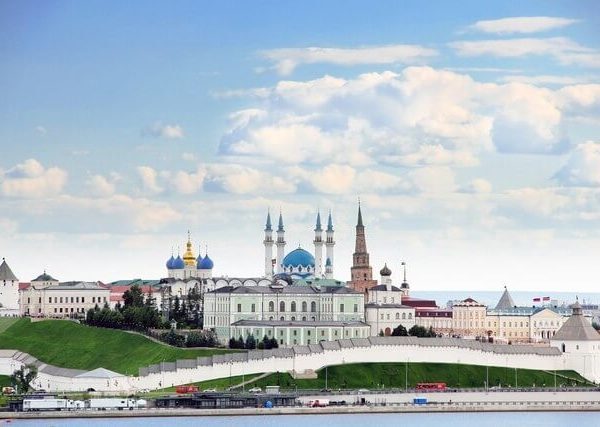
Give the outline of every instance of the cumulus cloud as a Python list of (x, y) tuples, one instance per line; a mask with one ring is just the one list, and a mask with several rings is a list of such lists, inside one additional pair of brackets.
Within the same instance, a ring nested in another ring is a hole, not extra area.
[(533, 33), (562, 28), (573, 24), (579, 22), (579, 20), (559, 17), (536, 16), (532, 17), (516, 17), (504, 18), (493, 20), (484, 20), (478, 21), (468, 27), (469, 29), (488, 33), (492, 33), (501, 35), (517, 33)]
[(578, 145), (571, 154), (564, 167), (559, 170), (555, 176), (555, 179), (562, 184), (569, 186), (593, 186), (600, 187), (600, 142), (588, 141)]
[(183, 129), (180, 125), (176, 124), (164, 124), (161, 122), (155, 122), (155, 123), (146, 127), (142, 129), (142, 136), (149, 137), (171, 139), (180, 139), (184, 137), (184, 133)]
[(352, 80), (328, 76), (308, 81), (285, 81), (267, 89), (268, 96), (254, 99), (256, 103), (252, 108), (233, 113), (230, 118), (230, 127), (220, 140), (219, 153), (241, 163), (270, 161), (279, 164), (300, 165), (345, 164), (355, 167), (371, 167), (376, 164), (401, 167), (452, 166), (477, 166), (479, 154), (484, 151), (495, 150), (505, 153), (561, 153), (569, 149), (570, 139), (565, 120), (574, 116), (597, 117), (598, 94), (597, 85), (574, 85), (555, 90), (517, 82), (501, 84), (479, 82), (469, 76), (445, 70), (436, 70), (429, 67), (408, 67), (400, 73), (387, 72), (362, 74)]
[(449, 193), (456, 190), (455, 175), (451, 169), (447, 167), (425, 167), (412, 171), (410, 174), (416, 188), (422, 192), (427, 193)]
[(536, 85), (576, 85), (582, 83), (586, 83), (600, 80), (600, 77), (596, 76), (578, 76), (556, 75), (510, 75), (508, 76), (504, 76), (499, 79), (500, 82), (510, 83), (512, 82)]
[(0, 171), (0, 187), (4, 196), (19, 198), (47, 198), (61, 193), (67, 181), (68, 175), (66, 171), (57, 167), (46, 168), (38, 161), (34, 159), (29, 159), (15, 166), (4, 172)]
[(391, 64), (398, 63), (407, 64), (422, 63), (437, 55), (437, 50), (417, 45), (397, 44), (393, 45), (353, 48), (330, 48), (318, 47), (296, 48), (282, 48), (262, 51), (260, 55), (275, 63), (274, 67), (280, 75), (290, 75), (297, 66), (305, 64), (325, 63), (346, 66), (365, 64)]
[(205, 168), (198, 167), (196, 171), (193, 172), (179, 171), (172, 173), (163, 173), (162, 175), (169, 178), (168, 179), (171, 184), (171, 188), (180, 194), (191, 194), (195, 193), (201, 189), (203, 185), (206, 174)]
[(482, 178), (476, 178), (469, 182), (467, 185), (460, 188), (460, 191), (466, 193), (480, 194), (484, 194), (491, 193), (492, 189), (492, 185), (489, 181)]
[(86, 182), (87, 187), (92, 195), (98, 197), (106, 197), (110, 196), (114, 194), (116, 190), (116, 182), (120, 180), (120, 176), (117, 172), (112, 172), (108, 178), (102, 175), (97, 174), (90, 176)]
[(253, 168), (235, 164), (215, 164), (206, 166), (206, 175), (204, 181), (204, 191), (225, 192), (235, 194), (254, 194), (277, 193), (294, 193), (297, 187), (291, 182), (283, 177), (274, 175), (270, 173)]
[(158, 174), (156, 170), (151, 167), (147, 166), (140, 166), (136, 168), (139, 177), (140, 177), (142, 184), (144, 190), (153, 193), (159, 193), (163, 191), (163, 189), (158, 183)]

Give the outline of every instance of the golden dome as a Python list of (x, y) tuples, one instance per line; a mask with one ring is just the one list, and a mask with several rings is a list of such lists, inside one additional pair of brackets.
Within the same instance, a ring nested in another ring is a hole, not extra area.
[(186, 266), (190, 266), (195, 267), (196, 263), (196, 258), (194, 254), (192, 249), (192, 245), (190, 236), (190, 232), (188, 230), (188, 241), (186, 245), (187, 249), (183, 256), (184, 263)]

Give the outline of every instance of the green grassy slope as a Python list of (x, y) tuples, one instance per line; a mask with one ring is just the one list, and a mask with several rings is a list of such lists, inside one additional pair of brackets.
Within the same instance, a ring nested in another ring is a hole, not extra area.
[(160, 344), (139, 335), (116, 330), (83, 326), (70, 321), (52, 320), (32, 323), (29, 319), (19, 319), (0, 333), (0, 349), (15, 349), (29, 353), (43, 362), (62, 367), (81, 369), (93, 369), (101, 367), (125, 374), (137, 375), (139, 367), (163, 361), (171, 361), (228, 352), (224, 349), (182, 349)]
[(0, 317), (0, 333), (1, 333), (19, 320), (18, 318)]
[(0, 388), (4, 387), (5, 386), (9, 386), (11, 385), (11, 381), (9, 376), (0, 375)]
[[(406, 367), (405, 363), (376, 363), (374, 364), (348, 364), (329, 367), (327, 371), (327, 385), (329, 389), (348, 388), (354, 389), (361, 388), (374, 389), (383, 387), (405, 388)], [(486, 379), (486, 370), (485, 366), (432, 363), (409, 363), (408, 368), (408, 388), (414, 388), (418, 382), (445, 382), (450, 388), (460, 388), (483, 387)], [(293, 379), (288, 373), (276, 373), (258, 380), (248, 387), (256, 386), (263, 387), (267, 385), (280, 385), (284, 388), (315, 389), (323, 389), (325, 385), (325, 369), (317, 371), (318, 379), (311, 380)], [(543, 371), (517, 369), (517, 383), (519, 387), (543, 386), (554, 387), (554, 375)], [(489, 367), (489, 380), (490, 386), (515, 387), (515, 370), (511, 368)], [(570, 381), (557, 376), (557, 386), (562, 384), (570, 386), (576, 381), (580, 381), (579, 385), (584, 385), (585, 380), (574, 371), (558, 371), (556, 373), (574, 379)]]

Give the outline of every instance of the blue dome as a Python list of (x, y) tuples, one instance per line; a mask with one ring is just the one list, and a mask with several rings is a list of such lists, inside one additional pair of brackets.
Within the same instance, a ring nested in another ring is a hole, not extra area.
[(309, 266), (315, 268), (315, 260), (314, 256), (307, 251), (301, 248), (299, 248), (292, 251), (285, 256), (281, 264), (285, 267), (296, 267), (300, 266), (307, 267)]
[(185, 264), (182, 258), (178, 255), (178, 257), (173, 261), (171, 269), (183, 269), (185, 268)]
[(196, 265), (197, 269), (200, 269), (201, 268), (201, 264), (203, 260), (202, 256), (200, 255), (199, 255), (196, 260)]
[(208, 254), (206, 254), (206, 255), (199, 264), (198, 267), (198, 269), (203, 269), (208, 270), (212, 269), (214, 265), (213, 261), (209, 258)]
[(166, 267), (167, 269), (171, 269), (173, 268), (173, 264), (175, 260), (175, 258), (171, 255), (170, 259), (166, 262)]

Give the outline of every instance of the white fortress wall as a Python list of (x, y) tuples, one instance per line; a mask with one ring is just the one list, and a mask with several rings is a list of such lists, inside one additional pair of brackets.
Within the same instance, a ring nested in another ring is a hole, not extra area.
[[(600, 381), (600, 359), (595, 355), (561, 353), (558, 348), (509, 345), (483, 344), (478, 342), (454, 339), (395, 337), (373, 337), (368, 339), (344, 340), (290, 348), (236, 353), (172, 362), (165, 362), (140, 369), (140, 375), (135, 377), (116, 374), (111, 378), (93, 378), (83, 371), (60, 368), (38, 362), (40, 371), (35, 386), (50, 391), (76, 390), (83, 391), (93, 387), (96, 391), (129, 391), (143, 389), (155, 389), (231, 376), (251, 375), (267, 372), (278, 372), (317, 370), (327, 366), (354, 363), (399, 362), (415, 363), (420, 362), (455, 363), (525, 369), (556, 370), (573, 369), (591, 381)], [(0, 374), (8, 375), (22, 363), (24, 352), (0, 351)]]

